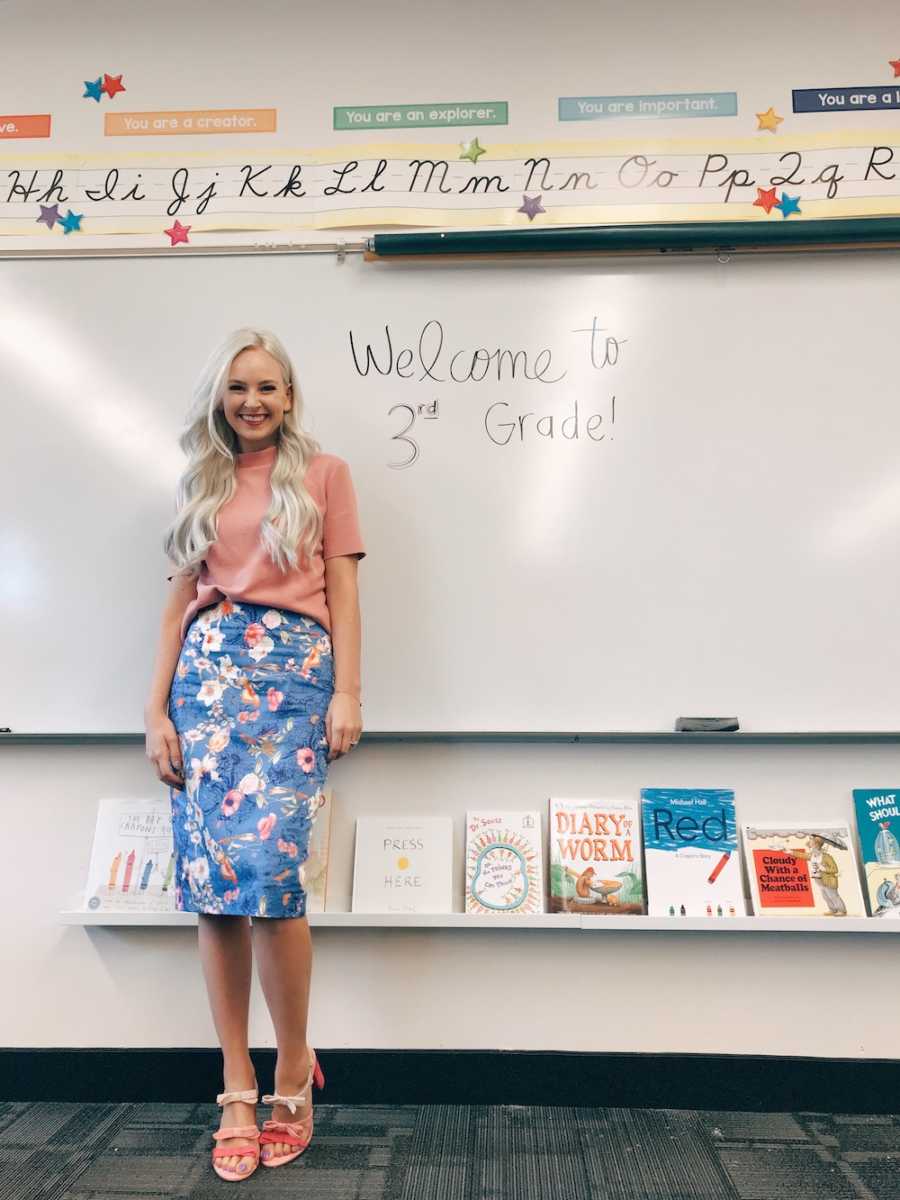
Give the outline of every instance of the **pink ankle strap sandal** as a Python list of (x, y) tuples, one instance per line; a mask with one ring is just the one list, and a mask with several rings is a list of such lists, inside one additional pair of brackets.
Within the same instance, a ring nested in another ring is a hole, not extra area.
[[(283, 1165), (297, 1158), (310, 1144), (313, 1134), (313, 1113), (310, 1104), (310, 1112), (295, 1122), (264, 1121), (259, 1139), (261, 1145), (270, 1144), (280, 1144), (295, 1147), (292, 1152), (274, 1157), (262, 1157), (262, 1166), (275, 1167)], [(284, 1105), (293, 1114), (308, 1104), (304, 1093), (314, 1084), (321, 1090), (324, 1086), (324, 1076), (314, 1051), (310, 1047), (311, 1066), (304, 1089), (297, 1095), (285, 1096), (276, 1092), (262, 1097), (263, 1104)]]
[[(212, 1135), (215, 1142), (225, 1139), (242, 1138), (240, 1145), (223, 1147), (217, 1145), (212, 1152), (212, 1166), (218, 1176), (226, 1181), (243, 1181), (251, 1176), (259, 1164), (260, 1152), (259, 1144), (260, 1132), (256, 1125), (222, 1128)], [(258, 1088), (241, 1091), (223, 1092), (216, 1097), (216, 1102), (221, 1108), (230, 1103), (239, 1102), (256, 1105), (258, 1101)], [(252, 1156), (254, 1161), (248, 1169), (242, 1172), (219, 1165), (219, 1160), (232, 1157), (247, 1157)]]

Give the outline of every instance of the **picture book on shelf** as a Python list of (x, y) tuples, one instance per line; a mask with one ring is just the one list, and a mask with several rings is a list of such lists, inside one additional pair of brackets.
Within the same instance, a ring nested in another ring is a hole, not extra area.
[(588, 915), (605, 916), (643, 914), (645, 905), (641, 853), (641, 828), (637, 801), (628, 799), (566, 799), (553, 797), (549, 802), (549, 908), (551, 912), (576, 912)]
[(642, 788), (642, 820), (649, 916), (730, 918), (747, 915), (742, 885), (733, 791), (726, 789), (666, 789)]
[(452, 911), (452, 818), (363, 817), (356, 820), (352, 912), (385, 913), (448, 913)]
[(792, 825), (780, 824), (744, 825), (743, 837), (754, 912), (758, 916), (822, 916), (826, 917), (865, 916), (856, 860), (849, 829), (846, 825)]
[(900, 788), (894, 789), (854, 789), (853, 794), (857, 826), (870, 915), (880, 918), (900, 918)]
[(544, 912), (544, 883), (541, 820), (538, 811), (468, 811), (466, 818), (466, 912), (499, 916), (538, 913)]
[(330, 841), (334, 803), (334, 794), (332, 788), (323, 788), (314, 798), (316, 802), (315, 812), (311, 812), (312, 821), (308, 846), (308, 856), (301, 868), (301, 883), (306, 893), (306, 913), (323, 913), (326, 908), (327, 880)]
[(99, 801), (93, 843), (84, 895), (84, 908), (90, 911), (147, 912), (175, 912), (174, 875), (175, 864), (171, 817), (171, 803), (168, 796), (151, 799), (130, 799), (104, 798)]

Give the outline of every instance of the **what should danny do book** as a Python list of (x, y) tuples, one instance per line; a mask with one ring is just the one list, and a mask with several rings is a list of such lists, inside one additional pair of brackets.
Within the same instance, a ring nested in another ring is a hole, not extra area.
[(862, 789), (853, 789), (855, 814), (871, 916), (881, 918), (900, 918), (900, 788)]

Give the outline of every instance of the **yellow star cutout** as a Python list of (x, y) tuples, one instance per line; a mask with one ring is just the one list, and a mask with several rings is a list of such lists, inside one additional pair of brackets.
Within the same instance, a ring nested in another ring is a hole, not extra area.
[(767, 130), (776, 133), (778, 125), (785, 119), (775, 112), (774, 108), (770, 106), (766, 112), (756, 114), (758, 121), (758, 130)]

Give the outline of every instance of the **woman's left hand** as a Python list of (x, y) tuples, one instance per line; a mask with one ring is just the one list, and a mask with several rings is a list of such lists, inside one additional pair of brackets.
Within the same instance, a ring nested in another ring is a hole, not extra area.
[(351, 694), (336, 691), (333, 696), (326, 715), (326, 735), (330, 750), (329, 761), (333, 761), (348, 752), (359, 740), (362, 730), (361, 708), (359, 703)]

